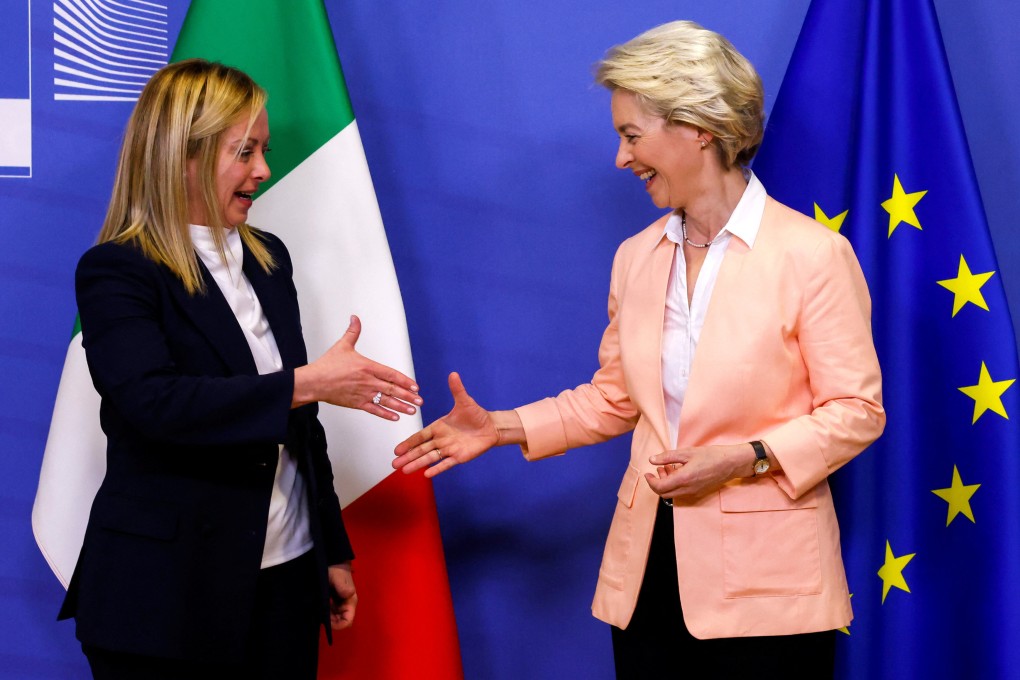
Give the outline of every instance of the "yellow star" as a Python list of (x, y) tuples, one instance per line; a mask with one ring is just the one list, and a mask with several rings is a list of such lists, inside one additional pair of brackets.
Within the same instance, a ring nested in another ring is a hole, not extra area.
[[(841, 632), (849, 636), (850, 635), (849, 626), (850, 625), (837, 629)], [(849, 596), (852, 600), (853, 594), (854, 593), (850, 593)]]
[(830, 218), (825, 214), (817, 203), (814, 203), (814, 208), (815, 220), (820, 222), (832, 230), (838, 233), (848, 213), (848, 210), (844, 211), (841, 213)]
[(956, 516), (963, 513), (972, 523), (976, 523), (970, 504), (970, 499), (981, 485), (977, 484), (971, 485), (963, 485), (961, 477), (956, 466), (954, 464), (952, 483), (950, 488), (932, 490), (933, 493), (948, 502), (948, 510), (946, 526), (948, 527)]
[(892, 587), (899, 588), (909, 593), (909, 588), (903, 576), (902, 572), (908, 563), (912, 560), (916, 553), (906, 555), (899, 557), (895, 557), (891, 549), (889, 542), (886, 542), (885, 561), (882, 567), (878, 571), (878, 575), (883, 581), (883, 588), (882, 603), (884, 604), (887, 595)]
[(972, 274), (964, 256), (961, 254), (957, 278), (936, 281), (938, 284), (954, 293), (953, 318), (968, 301), (987, 311), (989, 308), (981, 292), (981, 287), (994, 275), (994, 271), (977, 274)]
[(975, 400), (972, 424), (976, 423), (980, 416), (989, 409), (1007, 419), (1009, 418), (1001, 399), (1002, 394), (1014, 383), (1015, 379), (993, 381), (984, 362), (982, 362), (980, 371), (979, 380), (977, 385), (958, 388), (963, 393)]
[(904, 191), (898, 176), (894, 174), (894, 183), (892, 196), (880, 205), (890, 214), (888, 235), (890, 238), (898, 225), (903, 221), (921, 230), (921, 226), (913, 209), (927, 192), (926, 190), (910, 193)]

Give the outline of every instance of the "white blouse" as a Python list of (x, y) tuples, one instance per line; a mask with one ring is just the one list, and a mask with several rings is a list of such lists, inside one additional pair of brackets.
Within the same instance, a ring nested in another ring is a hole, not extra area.
[[(225, 230), (225, 263), (218, 251), (210, 227), (190, 225), (192, 242), (196, 252), (211, 274), (234, 314), (247, 342), (259, 373), (264, 374), (280, 371), (283, 366), (275, 338), (252, 286), (242, 271), (243, 251), (240, 235), (234, 228)], [(261, 566), (265, 568), (284, 563), (305, 553), (313, 547), (308, 516), (308, 506), (303, 480), (298, 470), (296, 461), (286, 448), (281, 445), (267, 522), (267, 531)]]

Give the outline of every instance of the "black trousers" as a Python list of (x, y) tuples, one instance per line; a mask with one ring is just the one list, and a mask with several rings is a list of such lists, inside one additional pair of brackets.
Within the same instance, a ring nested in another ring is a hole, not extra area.
[(206, 662), (161, 658), (117, 652), (86, 645), (84, 649), (95, 680), (223, 680), (227, 678), (243, 678), (247, 680), (316, 680), (319, 634), (319, 594), (314, 553), (310, 551), (295, 559), (261, 571), (258, 580), (252, 626), (246, 640), (245, 659), (236, 663)]
[(617, 680), (655, 680), (661, 678), (740, 678), (797, 680), (822, 680), (832, 678), (834, 673), (836, 631), (784, 636), (749, 637), (700, 640), (690, 635), (683, 618), (677, 581), (672, 510), (661, 503), (657, 513), (648, 563), (632, 620), (625, 630), (612, 626), (612, 637)]

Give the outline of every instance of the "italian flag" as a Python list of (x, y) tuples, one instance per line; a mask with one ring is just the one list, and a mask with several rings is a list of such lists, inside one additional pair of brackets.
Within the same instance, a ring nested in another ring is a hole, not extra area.
[[(413, 376), (413, 367), (400, 294), (374, 190), (322, 0), (193, 0), (173, 54), (173, 60), (200, 57), (242, 68), (269, 92), (272, 179), (264, 184), (248, 219), (251, 224), (279, 235), (291, 251), (309, 358), (320, 356), (345, 331), (351, 314), (359, 314), (364, 328), (357, 347), (362, 354)], [(397, 424), (359, 412), (322, 404), (320, 418), (327, 434), (338, 495), (344, 507), (344, 518), (357, 555), (354, 565), (359, 604), (355, 625), (321, 646), (320, 678), (462, 678), (459, 648), (431, 483), (420, 475), (406, 476), (391, 470), (393, 446), (421, 427), (420, 418), (403, 416)], [(64, 364), (32, 516), (37, 543), (65, 588), (79, 552), (92, 499), (105, 471), (105, 440), (98, 423), (99, 402), (86, 367), (80, 332), (77, 327)]]

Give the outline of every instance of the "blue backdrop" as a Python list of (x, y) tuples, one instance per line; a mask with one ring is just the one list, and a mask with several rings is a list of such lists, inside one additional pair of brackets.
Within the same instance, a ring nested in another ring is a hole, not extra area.
[[(475, 398), (489, 408), (508, 408), (586, 381), (596, 366), (595, 351), (604, 326), (610, 263), (617, 244), (658, 216), (639, 182), (612, 167), (616, 144), (606, 93), (591, 85), (591, 66), (607, 48), (667, 19), (691, 18), (726, 35), (759, 67), (772, 107), (809, 0), (593, 2), (548, 0), (539, 6), (509, 1), (326, 1), (369, 162), (404, 297), (418, 380), (423, 387), (427, 421), (445, 413), (450, 404), (444, 376), (458, 369)], [(0, 446), (7, 466), (0, 504), (3, 548), (0, 554), (0, 678), (87, 678), (71, 625), (54, 621), (62, 591), (35, 547), (28, 522), (52, 405), (74, 314), (72, 272), (78, 256), (92, 243), (105, 210), (117, 146), (131, 103), (55, 100), (54, 17), (64, 3), (31, 2), (31, 63), (28, 0), (2, 0), (4, 24), (0, 31), (0, 100), (31, 99), (31, 178), (0, 177), (0, 377)], [(613, 676), (608, 628), (590, 617), (589, 605), (628, 442), (618, 441), (538, 464), (525, 464), (514, 449), (501, 449), (437, 479), (436, 490), (467, 678), (608, 678)], [(1020, 135), (1012, 121), (1020, 107), (1020, 45), (1011, 29), (1020, 21), (1020, 7), (992, 0), (935, 2), (1015, 325), (1020, 329), (1020, 238), (1013, 233), (1020, 210)], [(181, 1), (168, 9), (168, 44), (172, 45), (187, 8)], [(429, 621), (403, 621), (407, 634), (429, 635)], [(394, 565), (393, 578), (415, 578)], [(227, 30), (245, 30), (242, 16)]]

